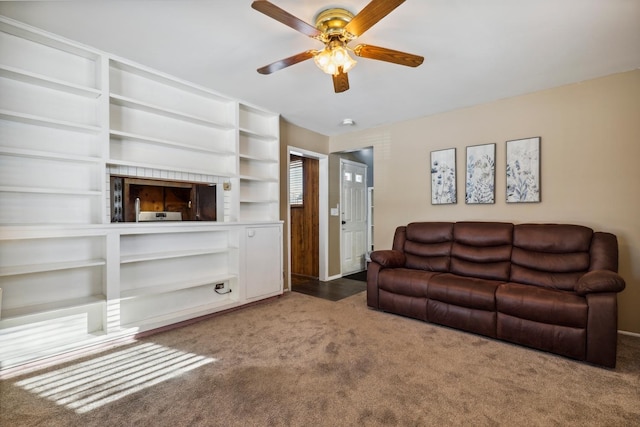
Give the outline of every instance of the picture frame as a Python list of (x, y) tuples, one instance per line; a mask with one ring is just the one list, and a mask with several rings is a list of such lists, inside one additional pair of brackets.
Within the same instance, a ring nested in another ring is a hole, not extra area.
[(430, 152), (431, 188), (431, 203), (434, 205), (453, 204), (457, 203), (456, 168), (456, 148), (438, 150)]
[(494, 143), (466, 147), (466, 168), (465, 191), (465, 204), (495, 204), (495, 166), (496, 144)]
[(541, 137), (528, 138), (508, 141), (506, 143), (506, 203), (537, 203), (541, 201), (540, 160)]

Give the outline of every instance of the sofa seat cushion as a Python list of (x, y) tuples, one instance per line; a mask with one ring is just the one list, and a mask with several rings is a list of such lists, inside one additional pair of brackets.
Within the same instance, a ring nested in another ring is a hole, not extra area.
[(588, 305), (585, 298), (574, 293), (530, 285), (526, 285), (514, 283), (508, 283), (499, 286), (496, 292), (497, 311), (515, 317), (542, 323), (578, 328), (587, 328)]
[(507, 341), (562, 355), (580, 360), (584, 360), (586, 356), (586, 329), (565, 326), (528, 320), (502, 313), (497, 313), (497, 338)]
[(383, 269), (379, 272), (378, 279), (378, 287), (382, 290), (392, 293), (412, 297), (427, 298), (427, 289), (429, 280), (435, 275), (439, 273), (403, 268), (395, 268), (393, 269)]
[(496, 324), (497, 315), (495, 311), (480, 310), (447, 303), (431, 299), (427, 300), (427, 320), (431, 322), (491, 337), (496, 337), (496, 333), (497, 323)]
[(379, 292), (379, 307), (381, 310), (425, 321), (427, 321), (427, 299), (425, 298), (404, 295), (385, 291), (382, 288)]
[(448, 273), (443, 273), (435, 276), (430, 279), (427, 293), (428, 299), (439, 301), (445, 303), (463, 307), (491, 311), (496, 311), (495, 294), (497, 288), (505, 282), (470, 277), (460, 276)]

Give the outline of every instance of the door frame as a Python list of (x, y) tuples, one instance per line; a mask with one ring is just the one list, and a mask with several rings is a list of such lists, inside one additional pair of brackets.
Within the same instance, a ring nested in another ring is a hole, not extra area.
[(287, 237), (289, 241), (287, 245), (287, 280), (289, 292), (291, 289), (291, 209), (289, 197), (289, 181), (290, 157), (292, 154), (319, 160), (319, 248), (319, 281), (328, 281), (328, 188), (329, 176), (328, 172), (329, 164), (329, 155), (319, 153), (288, 145), (286, 163), (287, 167), (286, 194), (287, 216)]

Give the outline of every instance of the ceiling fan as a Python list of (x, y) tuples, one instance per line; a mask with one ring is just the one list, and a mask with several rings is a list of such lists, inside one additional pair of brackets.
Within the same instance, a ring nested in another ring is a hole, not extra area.
[(351, 49), (347, 44), (360, 36), (406, 0), (373, 0), (362, 10), (356, 15), (342, 8), (330, 8), (319, 13), (316, 18), (315, 26), (310, 25), (275, 5), (267, 0), (257, 0), (252, 2), (252, 8), (290, 27), (299, 32), (324, 43), (325, 47), (321, 50), (311, 49), (283, 59), (262, 67), (257, 70), (260, 74), (268, 74), (309, 59), (313, 58), (317, 66), (326, 73), (332, 75), (335, 93), (340, 93), (349, 89), (349, 83), (347, 73), (357, 62), (350, 57), (350, 51), (359, 57), (384, 61), (406, 66), (417, 67), (423, 63), (424, 57), (380, 47), (364, 44), (360, 44)]

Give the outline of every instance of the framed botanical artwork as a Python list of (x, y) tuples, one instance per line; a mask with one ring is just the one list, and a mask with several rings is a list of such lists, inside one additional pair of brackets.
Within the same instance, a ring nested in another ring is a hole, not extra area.
[(506, 199), (507, 203), (533, 203), (541, 201), (540, 180), (540, 136), (531, 138), (508, 141), (506, 143)]
[(465, 202), (468, 204), (491, 204), (495, 203), (495, 161), (496, 143), (466, 147), (466, 168), (465, 191)]
[(431, 152), (431, 201), (433, 205), (448, 204), (455, 204), (457, 201), (456, 176), (456, 148), (441, 150)]

